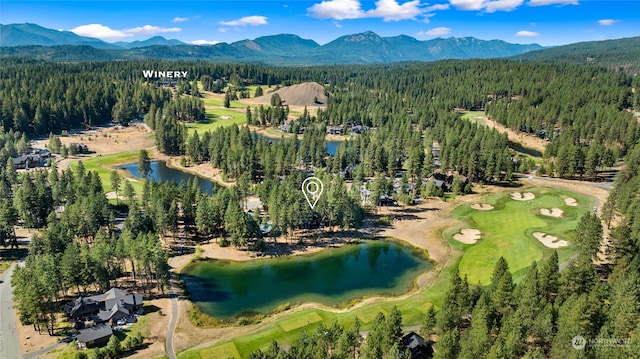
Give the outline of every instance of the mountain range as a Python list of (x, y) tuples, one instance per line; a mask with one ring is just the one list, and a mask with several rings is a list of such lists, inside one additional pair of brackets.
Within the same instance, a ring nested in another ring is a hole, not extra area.
[(157, 36), (144, 41), (108, 43), (98, 39), (80, 36), (72, 32), (48, 29), (35, 24), (20, 24), (0, 25), (0, 44), (3, 56), (17, 56), (34, 57), (58, 61), (107, 60), (150, 58), (163, 59), (197, 59), (221, 62), (236, 61), (288, 65), (388, 63), (402, 61), (434, 61), (444, 59), (488, 58), (512, 56), (543, 48), (536, 44), (514, 44), (499, 40), (482, 40), (471, 37), (457, 38), (439, 38), (423, 41), (404, 35), (392, 37), (382, 37), (371, 31), (343, 36), (321, 46), (313, 40), (303, 39), (296, 35), (284, 34), (265, 36), (250, 40), (243, 40), (231, 43), (220, 43), (213, 45), (194, 45)]

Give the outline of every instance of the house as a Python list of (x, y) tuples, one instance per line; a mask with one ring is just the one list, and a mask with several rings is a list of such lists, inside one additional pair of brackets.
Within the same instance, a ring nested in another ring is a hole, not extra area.
[(103, 346), (107, 344), (113, 332), (111, 327), (105, 323), (101, 323), (91, 327), (81, 329), (77, 331), (76, 338), (78, 346), (81, 349), (97, 347)]
[(285, 121), (282, 125), (278, 126), (277, 129), (279, 132), (283, 132), (287, 133), (291, 131), (292, 123), (291, 121)]
[(112, 325), (121, 319), (129, 317), (142, 311), (143, 305), (143, 299), (140, 294), (132, 293), (128, 293), (124, 290), (117, 288), (113, 288), (105, 293), (88, 297), (79, 296), (76, 300), (65, 305), (65, 312), (69, 318), (77, 323), (83, 322), (85, 320), (92, 320), (96, 323), (100, 323), (111, 322)]
[(369, 130), (370, 129), (369, 126), (356, 125), (349, 128), (350, 133), (355, 134), (361, 134), (364, 132)]
[(74, 147), (76, 148), (78, 153), (84, 154), (89, 153), (89, 150), (87, 145), (83, 143), (72, 143), (71, 142), (70, 147)]
[(337, 125), (339, 126), (327, 126), (326, 129), (326, 134), (333, 135), (342, 135), (344, 130), (344, 127), (341, 125)]
[(39, 156), (41, 155), (31, 154), (21, 155), (17, 157), (12, 158), (13, 164), (16, 169), (26, 169), (38, 167), (42, 166), (44, 163), (44, 159)]
[(410, 358), (415, 359), (431, 359), (433, 356), (433, 350), (430, 344), (427, 344), (425, 340), (419, 335), (414, 332), (410, 332), (410, 333), (402, 337), (401, 342), (402, 347), (410, 352)]

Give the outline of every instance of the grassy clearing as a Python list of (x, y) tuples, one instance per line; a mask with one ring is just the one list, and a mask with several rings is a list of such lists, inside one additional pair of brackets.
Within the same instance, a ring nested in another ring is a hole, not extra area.
[[(204, 98), (203, 101), (205, 106), (212, 106), (224, 108), (224, 94), (223, 96), (219, 98), (213, 97)], [(242, 103), (239, 101), (230, 101), (230, 108), (233, 109), (246, 109), (247, 105)]]
[[(126, 164), (137, 162), (139, 154), (139, 151), (131, 151), (122, 153), (100, 156), (86, 159), (82, 161), (86, 171), (90, 171), (97, 172), (100, 177), (105, 192), (113, 191), (110, 178), (112, 170), (114, 170), (116, 166)], [(139, 178), (134, 181), (130, 181), (137, 193), (141, 193), (143, 185)], [(119, 170), (118, 172), (122, 177), (129, 178), (134, 178), (125, 171)], [(78, 163), (74, 162), (69, 165), (76, 172)], [(123, 191), (124, 182), (121, 186), (120, 192)]]
[[(533, 232), (539, 231), (551, 234), (570, 241), (573, 240), (573, 231), (579, 219), (592, 205), (592, 201), (572, 193), (541, 188), (529, 190), (537, 196), (533, 201), (515, 201), (510, 198), (510, 193), (489, 196), (486, 201), (494, 206), (494, 211), (480, 211), (471, 209), (469, 205), (461, 206), (453, 212), (453, 216), (464, 221), (467, 227), (482, 230), (482, 238), (478, 243), (471, 245), (456, 243), (466, 251), (460, 262), (460, 275), (467, 275), (470, 283), (489, 284), (494, 264), (501, 256), (506, 259), (516, 276), (534, 261), (540, 261), (554, 251), (546, 247), (532, 236)], [(560, 207), (564, 212), (563, 218), (554, 218), (541, 215), (538, 209)], [(574, 248), (570, 247), (557, 249), (561, 261), (571, 257)], [(565, 206), (563, 196), (572, 196), (582, 203), (580, 207)], [(452, 228), (445, 234), (450, 239), (460, 228)]]
[(474, 123), (482, 125), (485, 125), (485, 115), (484, 111), (469, 111), (462, 114), (462, 118)]
[(235, 124), (242, 124), (246, 122), (245, 114), (236, 111), (225, 109), (206, 109), (207, 118), (203, 121), (196, 123), (185, 123), (188, 130), (189, 134), (197, 130), (199, 134), (203, 133), (210, 130), (212, 131), (219, 127), (228, 126)]

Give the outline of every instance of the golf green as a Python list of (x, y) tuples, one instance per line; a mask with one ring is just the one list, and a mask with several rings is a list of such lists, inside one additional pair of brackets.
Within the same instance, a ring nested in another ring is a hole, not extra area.
[[(522, 190), (535, 194), (535, 199), (519, 201), (511, 198), (513, 191), (489, 195), (485, 201), (495, 208), (487, 211), (474, 209), (469, 205), (462, 205), (453, 212), (454, 217), (462, 220), (466, 225), (449, 230), (446, 234), (452, 245), (462, 246), (464, 253), (460, 261), (459, 268), (461, 275), (467, 275), (470, 284), (481, 283), (485, 285), (489, 284), (494, 265), (501, 256), (507, 260), (511, 271), (515, 273), (527, 267), (534, 261), (539, 261), (551, 253), (554, 249), (548, 248), (533, 237), (532, 232), (544, 232), (569, 242), (569, 246), (557, 249), (561, 260), (569, 257), (575, 248), (572, 244), (574, 230), (580, 217), (590, 209), (593, 201), (570, 192), (541, 188)], [(480, 229), (481, 237), (475, 244), (462, 244), (451, 237), (462, 228)], [(542, 208), (560, 208), (563, 213), (560, 219), (540, 214)], [(567, 206), (564, 201), (568, 196), (577, 200), (578, 206)]]

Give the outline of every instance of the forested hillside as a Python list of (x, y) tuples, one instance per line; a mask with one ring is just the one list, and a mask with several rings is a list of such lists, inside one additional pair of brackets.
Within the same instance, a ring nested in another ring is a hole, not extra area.
[(549, 63), (567, 63), (584, 65), (605, 67), (613, 71), (634, 74), (640, 72), (640, 37), (633, 37), (609, 40), (584, 42), (554, 47), (532, 51), (512, 57), (516, 60), (537, 61)]

